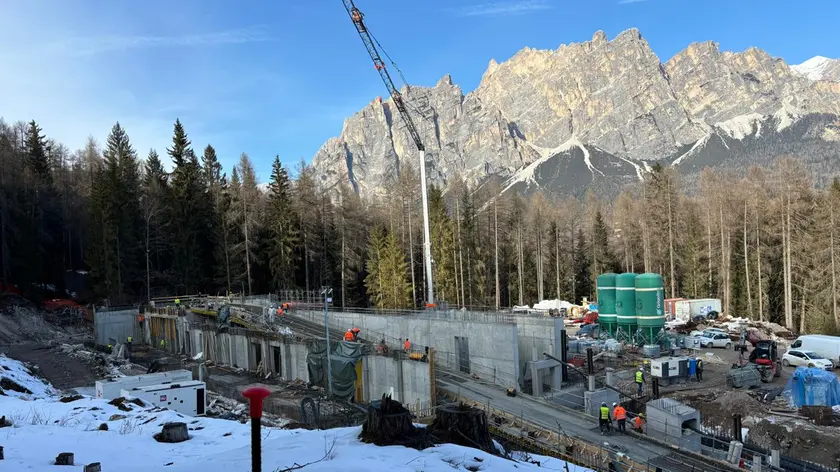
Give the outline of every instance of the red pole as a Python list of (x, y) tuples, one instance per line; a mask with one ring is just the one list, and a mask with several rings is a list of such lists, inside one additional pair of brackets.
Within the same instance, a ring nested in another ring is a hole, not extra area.
[(270, 391), (263, 387), (250, 387), (243, 392), (243, 396), (249, 399), (251, 426), (252, 472), (261, 472), (261, 418), (263, 410), (263, 400), (270, 395)]

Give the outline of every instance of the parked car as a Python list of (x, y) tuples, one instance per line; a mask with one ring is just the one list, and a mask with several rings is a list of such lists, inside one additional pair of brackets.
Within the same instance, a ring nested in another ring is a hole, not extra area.
[(731, 349), (732, 345), (732, 342), (728, 334), (716, 332), (705, 332), (699, 336), (700, 344), (701, 348), (720, 348)]
[(707, 328), (703, 330), (695, 330), (690, 333), (690, 336), (700, 336), (704, 334), (704, 333), (717, 334), (724, 334), (728, 335), (728, 331), (718, 328)]
[(832, 361), (812, 351), (794, 349), (790, 349), (782, 356), (782, 364), (785, 366), (791, 366), (816, 367), (826, 370), (830, 370), (834, 368), (834, 365)]

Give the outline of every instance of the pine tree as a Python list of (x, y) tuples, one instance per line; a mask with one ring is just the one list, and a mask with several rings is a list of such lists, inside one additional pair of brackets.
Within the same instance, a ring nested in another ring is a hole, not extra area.
[(436, 301), (446, 302), (454, 304), (457, 298), (456, 292), (455, 265), (454, 257), (455, 251), (455, 237), (453, 223), (447, 212), (442, 192), (437, 186), (432, 185), (429, 189), (429, 208), (433, 266), (434, 284)]
[(366, 264), (366, 270), (367, 274), (364, 282), (369, 299), (371, 304), (376, 307), (383, 307), (386, 302), (387, 292), (385, 286), (386, 282), (384, 269), (386, 237), (382, 228), (377, 225), (371, 228), (368, 241), (368, 256)]
[(170, 199), (167, 175), (156, 151), (151, 149), (146, 160), (142, 188), (141, 204), (144, 227), (144, 249), (146, 261), (146, 274), (147, 296), (151, 299), (155, 286), (162, 286), (167, 282), (165, 274), (169, 266), (169, 261), (167, 248), (171, 199)]
[(175, 290), (179, 293), (200, 291), (207, 288), (208, 275), (212, 274), (213, 258), (213, 250), (210, 234), (213, 222), (211, 202), (208, 197), (204, 179), (204, 174), (180, 120), (175, 121), (172, 147), (166, 150), (174, 162), (174, 167), (171, 184), (173, 229), (172, 233), (175, 279)]
[(398, 309), (405, 309), (411, 307), (412, 303), (411, 296), (411, 285), (408, 276), (408, 265), (405, 259), (405, 254), (397, 241), (394, 233), (389, 233), (386, 238), (382, 249), (380, 265), (381, 274), (380, 279), (384, 291), (380, 296), (381, 304), (377, 308)]
[(579, 227), (574, 246), (574, 283), (573, 294), (575, 303), (580, 303), (583, 297), (588, 297), (592, 300), (592, 283), (590, 271), (590, 265), (591, 259), (590, 246), (585, 237), (583, 229)]
[(297, 271), (297, 263), (295, 249), (298, 243), (298, 219), (294, 212), (289, 179), (287, 171), (282, 165), (278, 156), (276, 156), (272, 166), (272, 172), (266, 211), (267, 220), (266, 225), (269, 232), (268, 250), (272, 280), (275, 289), (292, 289), (295, 285), (295, 275)]

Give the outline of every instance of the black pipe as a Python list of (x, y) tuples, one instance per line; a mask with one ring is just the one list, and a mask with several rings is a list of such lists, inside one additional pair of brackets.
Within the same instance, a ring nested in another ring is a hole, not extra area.
[(594, 375), (594, 357), (593, 350), (590, 346), (589, 348), (588, 346), (586, 354), (587, 358), (587, 371), (588, 375)]
[(733, 436), (736, 441), (743, 443), (741, 424), (742, 425), (741, 419), (741, 415), (737, 413), (732, 415), (733, 419), (733, 429), (734, 427)]
[(653, 377), (652, 380), (652, 393), (653, 399), (659, 399), (660, 394), (659, 389), (659, 381), (658, 377)]
[(565, 383), (569, 381), (569, 376), (567, 364), (568, 362), (568, 349), (567, 345), (568, 339), (566, 335), (566, 331), (563, 330), (560, 341), (560, 352), (561, 374), (561, 381)]

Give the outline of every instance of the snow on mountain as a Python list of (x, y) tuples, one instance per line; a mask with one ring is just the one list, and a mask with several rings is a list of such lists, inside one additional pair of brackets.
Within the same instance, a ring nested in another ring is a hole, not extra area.
[(821, 56), (816, 56), (800, 64), (791, 66), (791, 70), (798, 74), (806, 77), (812, 80), (819, 80), (840, 81), (840, 59), (832, 59)]
[[(222, 419), (188, 417), (158, 407), (142, 407), (127, 403), (133, 410), (123, 411), (103, 400), (87, 397), (64, 404), (50, 385), (35, 377), (19, 362), (0, 356), (0, 374), (32, 393), (17, 392), (8, 387), (0, 398), (0, 411), (12, 425), (2, 429), (5, 460), (1, 462), (0, 470), (42, 472), (56, 471), (53, 461), (60, 452), (74, 453), (77, 467), (99, 461), (104, 471), (140, 472), (163, 470), (170, 472), (222, 472), (251, 470), (250, 425)], [(573, 472), (588, 472), (585, 468), (575, 466), (553, 458), (533, 456), (541, 465), (504, 459), (478, 450), (447, 444), (420, 451), (398, 446), (382, 447), (361, 443), (358, 439), (360, 426), (316, 431), (262, 428), (262, 455), (263, 471), (285, 470), (298, 464), (305, 465), (308, 472), (342, 471), (347, 472), (395, 471), (414, 472), (421, 471), (450, 472), (454, 469), (512, 472), (547, 470), (567, 470)], [(166, 422), (186, 422), (190, 431), (190, 440), (176, 444), (157, 443), (152, 437)]]

